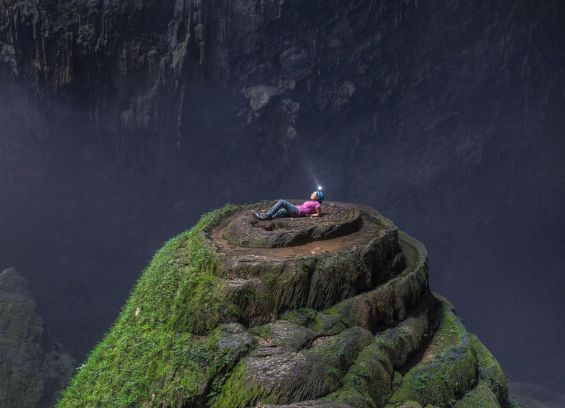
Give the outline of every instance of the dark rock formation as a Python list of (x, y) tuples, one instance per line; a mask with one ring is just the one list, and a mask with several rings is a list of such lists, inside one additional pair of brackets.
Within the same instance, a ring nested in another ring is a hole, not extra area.
[(36, 306), (25, 279), (12, 268), (0, 272), (0, 407), (7, 408), (45, 408), (54, 406), (59, 393), (66, 385), (73, 371), (73, 360), (58, 343), (53, 342), (44, 331), (42, 321), (36, 310)]
[[(373, 0), (340, 2), (287, 0), (283, 1), (228, 0), (102, 1), (3, 0), (0, 11), (0, 77), (5, 84), (24, 83), (36, 99), (52, 103), (28, 106), (36, 138), (82, 137), (67, 134), (48, 118), (52, 114), (61, 115), (57, 108), (61, 102), (80, 103), (70, 114), (70, 121), (88, 124), (82, 136), (92, 137), (89, 131), (112, 133), (123, 160), (134, 166), (137, 158), (158, 167), (161, 174), (178, 169), (175, 162), (208, 157), (204, 152), (215, 149), (216, 137), (221, 138), (225, 158), (251, 150), (270, 161), (277, 170), (285, 168), (293, 151), (305, 152), (298, 145), (314, 147), (325, 157), (339, 149), (347, 160), (361, 156), (369, 139), (398, 124), (401, 115), (410, 115), (421, 106), (428, 106), (427, 112), (413, 116), (403, 125), (429, 133), (453, 123), (476, 119), (477, 107), (466, 113), (455, 107), (449, 112), (434, 116), (433, 111), (440, 105), (469, 102), (468, 87), (489, 84), (489, 93), (481, 98), (491, 103), (490, 112), (496, 116), (509, 110), (496, 96), (511, 86), (515, 63), (524, 67), (520, 73), (526, 80), (516, 94), (533, 94), (550, 98), (556, 78), (543, 75), (545, 66), (552, 62), (534, 44), (541, 29), (513, 24), (513, 14), (532, 15), (552, 23), (564, 12), (555, 0), (543, 9), (525, 1), (505, 1), (490, 5), (459, 0), (438, 10), (434, 2)], [(470, 38), (442, 23), (449, 19), (462, 19), (468, 27), (483, 21), (484, 37)], [(471, 168), (477, 165), (481, 148), (473, 138), (456, 153)], [(438, 101), (430, 91), (448, 81), (455, 86)], [(449, 55), (459, 67), (455, 72), (438, 63)], [(432, 25), (436, 31), (431, 38), (418, 37), (418, 31)], [(525, 42), (508, 43), (506, 27)], [(248, 136), (262, 142), (260, 149), (249, 148)], [(323, 138), (336, 133), (342, 135), (324, 147)], [(558, 36), (558, 26), (548, 24), (549, 36)], [(213, 133), (207, 141), (197, 135), (204, 129)], [(436, 48), (436, 41), (445, 41), (443, 48)], [(524, 116), (532, 115), (531, 108), (525, 107)], [(559, 47), (557, 40), (546, 47)], [(535, 90), (529, 79), (535, 77)], [(374, 154), (375, 145), (366, 155)], [(520, 47), (528, 48), (524, 56)]]
[[(509, 406), (507, 383), (502, 369), (480, 340), (464, 328), (451, 303), (428, 288), (427, 253), (422, 244), (400, 231), (391, 221), (369, 207), (330, 202), (323, 206), (328, 209), (327, 219), (286, 219), (295, 235), (310, 236), (301, 246), (289, 240), (289, 246), (257, 247), (246, 245), (279, 220), (261, 221), (262, 227), (248, 215), (252, 205), (228, 206), (207, 214), (193, 229), (170, 240), (156, 255), (137, 284), (120, 317), (73, 380), (59, 404), (60, 408), (80, 406), (161, 406), (235, 408), (255, 406), (349, 408), (455, 406), (459, 408), (497, 408)], [(320, 237), (317, 233), (333, 219), (340, 226), (340, 214), (349, 215), (353, 209), (362, 222), (357, 230), (334, 237)], [(231, 225), (239, 226), (238, 232), (246, 236), (243, 247), (224, 239), (227, 230), (233, 242), (240, 242)], [(320, 222), (320, 228), (311, 228), (314, 222)]]
[[(345, 206), (328, 205), (323, 218), (314, 220), (308, 217), (296, 218), (279, 218), (275, 222), (265, 223), (255, 219), (252, 213), (244, 214), (230, 221), (226, 227), (222, 237), (231, 244), (246, 247), (263, 247), (268, 248), (285, 247), (304, 244), (308, 242), (333, 238), (359, 230), (364, 225), (358, 209)], [(290, 200), (295, 205), (300, 204), (299, 200)]]
[[(532, 317), (532, 329), (516, 339), (516, 351), (504, 347), (509, 332), (490, 314), (473, 314), (476, 299), (464, 288), (478, 284), (485, 293), (485, 308), (503, 310), (516, 332), (521, 328), (520, 307), (534, 315), (554, 315), (564, 280), (547, 275), (560, 266), (563, 222), (555, 220), (562, 214), (565, 173), (564, 114), (565, 12), (562, 0), (449, 1), (345, 0), (147, 0), (1, 0), (0, 11), (0, 189), (7, 198), (2, 206), (0, 249), (26, 266), (50, 323), (79, 354), (85, 352), (113, 318), (140, 266), (162, 239), (178, 229), (180, 219), (189, 224), (202, 210), (223, 202), (241, 202), (283, 194), (295, 196), (312, 188), (308, 173), (330, 183), (334, 197), (373, 204), (426, 239), (436, 256), (438, 284), (455, 292), (460, 309), (500, 352), (506, 367), (556, 383), (564, 353), (558, 342), (562, 329), (556, 335), (537, 336), (550, 325)], [(545, 304), (528, 298), (532, 269), (537, 270)], [(29, 250), (44, 247), (36, 262), (29, 261)], [(544, 358), (527, 353), (537, 341)], [(549, 362), (536, 370), (523, 368), (543, 360)], [(80, 293), (80, 300), (51, 294)], [(546, 256), (534, 259), (529, 254), (543, 252)], [(517, 223), (524, 234), (512, 234)]]

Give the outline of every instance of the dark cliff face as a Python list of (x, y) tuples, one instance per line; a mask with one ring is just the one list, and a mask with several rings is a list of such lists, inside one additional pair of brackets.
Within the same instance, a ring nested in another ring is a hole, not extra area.
[[(370, 203), (429, 246), (433, 286), (453, 299), (470, 328), (479, 333), (510, 375), (556, 387), (563, 351), (556, 348), (564, 334), (557, 310), (562, 310), (563, 277), (556, 277), (562, 242), (565, 166), (563, 160), (565, 49), (564, 6), (557, 0), (538, 5), (525, 1), (478, 2), (354, 1), (177, 1), (2, 1), (0, 5), (0, 186), (6, 197), (0, 205), (2, 237), (0, 259), (25, 267), (54, 328), (79, 353), (87, 350), (111, 322), (139, 271), (160, 241), (191, 224), (203, 210), (227, 202), (248, 202), (267, 197), (300, 197), (320, 181), (334, 199)], [(538, 375), (525, 367), (538, 364)]]
[[(563, 74), (558, 68), (563, 61), (560, 22), (564, 12), (557, 1), (540, 8), (525, 2), (503, 2), (492, 6), (457, 1), (443, 7), (411, 1), (402, 2), (370, 1), (329, 2), (269, 1), (204, 2), (183, 0), (175, 2), (19, 2), (3, 7), (3, 78), (26, 83), (40, 103), (36, 121), (60, 114), (90, 129), (81, 135), (85, 138), (104, 130), (121, 138), (113, 146), (126, 167), (138, 167), (141, 157), (164, 173), (191, 159), (207, 156), (218, 140), (232, 153), (255, 153), (257, 161), (274, 160), (280, 169), (299, 154), (306, 155), (315, 151), (319, 162), (338, 151), (348, 159), (343, 168), (351, 169), (350, 160), (359, 160), (362, 152), (374, 158), (383, 143), (406, 138), (429, 140), (439, 132), (455, 142), (445, 148), (461, 147), (454, 155), (471, 169), (482, 155), (468, 131), (480, 131), (481, 147), (497, 132), (540, 128), (540, 109), (551, 118), (563, 97), (558, 85)], [(49, 123), (38, 127), (35, 136), (52, 139), (77, 138), (76, 129), (60, 129), (64, 124)], [(249, 146), (254, 139), (263, 143), (262, 147)], [(368, 152), (367, 145), (380, 147)]]

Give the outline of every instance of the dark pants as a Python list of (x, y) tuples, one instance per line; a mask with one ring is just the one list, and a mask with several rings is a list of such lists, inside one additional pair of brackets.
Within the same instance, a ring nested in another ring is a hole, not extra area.
[(280, 198), (277, 203), (270, 208), (266, 213), (269, 216), (273, 218), (284, 217), (299, 217), (299, 209), (287, 201)]

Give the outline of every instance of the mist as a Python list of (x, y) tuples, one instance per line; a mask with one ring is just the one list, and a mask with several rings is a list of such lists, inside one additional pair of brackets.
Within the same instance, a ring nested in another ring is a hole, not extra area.
[[(451, 300), (467, 328), (477, 334), (494, 354), (511, 380), (535, 383), (564, 393), (565, 329), (565, 241), (561, 233), (565, 228), (565, 115), (565, 7), (557, 0), (535, 6), (523, 1), (481, 6), (480, 2), (394, 6), (373, 18), (363, 19), (371, 2), (356, 1), (349, 7), (289, 4), (282, 7), (280, 22), (269, 23), (270, 10), (255, 10), (253, 24), (235, 10), (229, 36), (208, 36), (206, 62), (201, 67), (199, 45), (189, 45), (184, 68), (155, 75), (146, 65), (123, 74), (114, 51), (97, 55), (109, 69), (88, 71), (79, 51), (72, 63), (76, 77), (59, 89), (47, 74), (38, 87), (31, 71), (24, 35), (14, 58), (19, 73), (15, 75), (9, 58), (1, 59), (0, 118), (0, 269), (14, 265), (30, 281), (39, 309), (53, 335), (81, 361), (108, 330), (154, 252), (168, 239), (192, 226), (203, 213), (228, 203), (245, 203), (282, 198), (305, 198), (321, 183), (330, 201), (363, 203), (375, 208), (428, 247), (431, 288)], [(155, 6), (162, 17), (146, 28), (169, 40), (168, 18), (182, 26), (171, 1)], [(116, 35), (124, 42), (149, 35), (134, 23)], [(214, 29), (223, 21), (221, 11), (199, 10)], [(177, 45), (155, 40), (151, 47), (166, 57)], [(7, 44), (6, 36), (0, 36), (0, 48)]]

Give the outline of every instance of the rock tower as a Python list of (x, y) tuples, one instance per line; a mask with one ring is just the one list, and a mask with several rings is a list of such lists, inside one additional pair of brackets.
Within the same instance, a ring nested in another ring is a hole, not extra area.
[(391, 221), (367, 206), (333, 202), (324, 205), (322, 218), (285, 218), (266, 221), (254, 219), (250, 209), (265, 209), (273, 202), (263, 202), (251, 205), (230, 205), (205, 215), (195, 227), (170, 240), (158, 251), (138, 282), (116, 323), (90, 356), (65, 393), (59, 407), (94, 406), (148, 406), (238, 408), (243, 407), (321, 407), (362, 408), (385, 407), (511, 407), (502, 368), (477, 337), (465, 329), (450, 302), (428, 288), (427, 252), (422, 244), (399, 230)]

